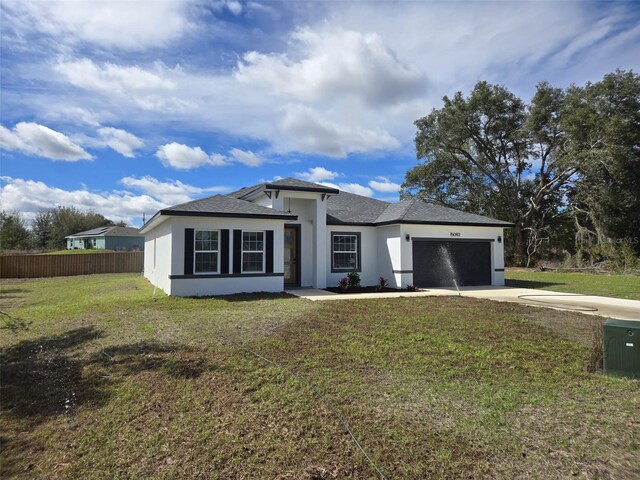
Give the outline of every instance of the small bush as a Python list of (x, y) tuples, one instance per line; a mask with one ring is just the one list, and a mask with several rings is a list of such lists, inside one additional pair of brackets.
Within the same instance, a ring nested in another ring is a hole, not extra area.
[(592, 326), (593, 334), (593, 338), (589, 363), (587, 367), (588, 372), (592, 373), (603, 370), (603, 325), (598, 322)]
[(356, 288), (360, 287), (361, 282), (359, 273), (356, 271), (352, 271), (354, 272), (351, 272), (347, 275), (349, 288)]
[(339, 280), (339, 288), (342, 290), (346, 290), (348, 286), (349, 280), (347, 277), (344, 277)]
[(413, 285), (407, 285), (407, 291), (415, 291), (417, 290), (415, 286)]
[(379, 291), (385, 290), (383, 289), (386, 288), (388, 284), (388, 280), (386, 279), (382, 276), (380, 276), (379, 279), (377, 286), (376, 284), (376, 289)]

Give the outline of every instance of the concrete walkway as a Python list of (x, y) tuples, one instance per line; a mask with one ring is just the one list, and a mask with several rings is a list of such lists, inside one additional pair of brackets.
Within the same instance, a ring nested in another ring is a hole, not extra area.
[[(541, 290), (521, 288), (499, 287), (489, 286), (487, 287), (463, 287), (460, 291), (461, 296), (525, 304), (527, 305), (565, 310), (578, 311), (582, 313), (629, 320), (640, 320), (640, 301)], [(314, 301), (352, 300), (359, 299), (437, 296), (458, 296), (458, 290), (447, 288), (434, 288), (432, 289), (424, 289), (414, 292), (395, 292), (352, 294), (339, 294), (317, 289), (296, 289), (287, 292), (299, 297)]]

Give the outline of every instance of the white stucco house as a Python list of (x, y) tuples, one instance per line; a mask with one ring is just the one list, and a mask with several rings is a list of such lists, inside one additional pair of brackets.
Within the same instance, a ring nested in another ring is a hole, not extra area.
[(226, 195), (215, 195), (160, 210), (140, 229), (145, 237), (144, 275), (151, 283), (173, 296), (204, 296), (251, 292), (280, 292), (288, 288), (337, 286), (340, 279), (353, 270), (359, 271), (363, 285), (376, 285), (380, 276), (387, 278), (390, 286), (402, 288), (412, 285), (423, 287), (453, 286), (453, 280), (462, 285), (504, 285), (503, 231), (510, 223), (414, 200), (392, 203), (344, 192), (318, 184), (287, 178), (244, 188)]

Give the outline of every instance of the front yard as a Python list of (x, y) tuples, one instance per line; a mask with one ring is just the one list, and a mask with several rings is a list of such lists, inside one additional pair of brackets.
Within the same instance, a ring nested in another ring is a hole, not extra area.
[[(575, 313), (458, 297), (431, 297), (325, 302), (310, 302), (285, 295), (241, 296), (213, 299), (182, 299), (165, 297), (139, 276), (125, 274), (3, 282), (1, 294), (2, 442), (1, 478), (376, 478), (373, 470), (326, 405), (319, 401), (307, 382), (311, 382), (345, 418), (364, 447), (389, 478), (634, 478), (640, 470), (640, 381), (613, 378), (586, 372), (593, 325), (600, 319)], [(280, 363), (286, 370), (253, 356), (248, 350)]]
[(522, 269), (510, 268), (505, 271), (506, 286), (548, 290), (589, 295), (595, 295), (636, 300), (640, 300), (640, 275), (596, 274), (589, 273), (567, 272), (534, 271)]

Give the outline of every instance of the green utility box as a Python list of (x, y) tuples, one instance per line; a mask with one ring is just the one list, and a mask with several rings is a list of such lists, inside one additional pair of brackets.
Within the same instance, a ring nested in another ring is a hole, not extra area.
[(603, 328), (604, 344), (604, 362), (603, 364), (605, 373), (618, 376), (625, 376), (633, 378), (640, 378), (640, 321), (632, 321), (613, 319), (608, 319), (605, 323)]

